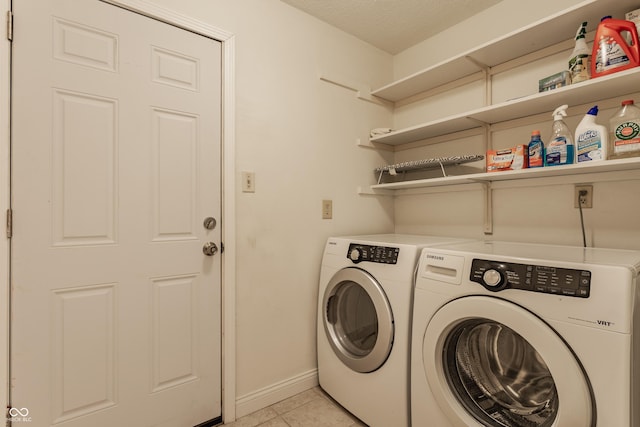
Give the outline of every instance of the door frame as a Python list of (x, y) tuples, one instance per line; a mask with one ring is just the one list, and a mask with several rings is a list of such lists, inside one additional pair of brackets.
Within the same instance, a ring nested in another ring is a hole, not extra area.
[(2, 15), (0, 30), (0, 145), (0, 216), (2, 225), (0, 229), (0, 272), (3, 272), (0, 278), (0, 358), (3, 361), (0, 368), (0, 407), (7, 408), (8, 403), (9, 379), (9, 312), (10, 304), (9, 291), (10, 241), (5, 230), (6, 213), (10, 206), (10, 96), (11, 44), (7, 37), (7, 26), (6, 13), (11, 10), (11, 0), (0, 0), (0, 15)]
[[(233, 34), (144, 0), (100, 0), (105, 2), (216, 40), (222, 43), (223, 64), (222, 81), (222, 153), (221, 161), (222, 175), (221, 201), (222, 205), (221, 231), (224, 248), (222, 259), (221, 295), (222, 313), (222, 414), (224, 423), (234, 421), (236, 417), (236, 361), (235, 306), (236, 302), (235, 285), (236, 258), (235, 231), (235, 95), (235, 38)], [(8, 404), (9, 376), (9, 353), (10, 327), (9, 323), (10, 297), (10, 239), (4, 231), (5, 214), (10, 207), (11, 194), (10, 159), (10, 147), (11, 43), (5, 35), (8, 24), (3, 15), (0, 19), (4, 24), (5, 32), (0, 38), (0, 99), (0, 211), (3, 224), (0, 228), (0, 271), (6, 272), (0, 277), (0, 313), (5, 313), (0, 316), (0, 360), (5, 360), (0, 372), (0, 407), (6, 408)], [(11, 0), (0, 0), (0, 15), (11, 10)]]

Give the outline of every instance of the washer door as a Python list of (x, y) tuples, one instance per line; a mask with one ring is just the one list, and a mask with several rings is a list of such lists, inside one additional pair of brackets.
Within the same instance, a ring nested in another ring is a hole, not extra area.
[(338, 271), (332, 278), (326, 288), (323, 301), (324, 313), (324, 328), (331, 346), (336, 355), (346, 366), (355, 371), (365, 373), (375, 371), (384, 364), (391, 351), (394, 334), (394, 323), (392, 311), (387, 298), (380, 284), (367, 272), (358, 268), (349, 267)]
[(455, 426), (530, 427), (569, 426), (595, 426), (595, 406), (587, 377), (572, 351), (550, 326), (522, 307), (497, 298), (473, 296), (452, 301), (441, 308), (428, 323), (423, 342), (423, 362), (428, 383), (439, 405)]

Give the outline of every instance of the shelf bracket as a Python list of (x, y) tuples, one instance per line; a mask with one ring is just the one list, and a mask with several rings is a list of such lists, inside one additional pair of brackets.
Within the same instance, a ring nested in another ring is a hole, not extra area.
[(493, 229), (492, 206), (492, 189), (491, 182), (483, 182), (484, 204), (484, 234), (489, 235), (493, 234)]
[(393, 146), (381, 143), (372, 142), (368, 139), (356, 138), (355, 142), (356, 146), (363, 148), (392, 152), (395, 151)]
[(485, 83), (485, 106), (488, 106), (492, 104), (492, 78), (491, 67), (483, 63), (468, 55), (466, 55), (465, 58), (466, 59), (475, 65), (480, 69), (481, 69), (484, 75)]
[(370, 188), (371, 187), (363, 187), (359, 186), (358, 185), (357, 190), (358, 195), (365, 196), (387, 196), (392, 197), (396, 194), (394, 190), (379, 189), (375, 190)]
[(387, 107), (391, 107), (393, 104), (388, 101), (382, 99), (371, 94), (371, 89), (367, 85), (344, 76), (336, 74), (332, 74), (324, 72), (320, 72), (318, 76), (320, 80), (346, 89), (354, 92), (357, 99), (368, 102)]
[(490, 71), (490, 67), (488, 65), (481, 62), (469, 55), (465, 55), (465, 59), (466, 59), (475, 65), (480, 69), (487, 73)]

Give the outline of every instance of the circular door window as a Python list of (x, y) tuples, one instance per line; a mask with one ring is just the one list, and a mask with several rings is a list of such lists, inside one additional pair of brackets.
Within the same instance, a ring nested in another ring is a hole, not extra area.
[(438, 311), (428, 324), (423, 343), (423, 358), (427, 380), (439, 405), (457, 425), (478, 425), (496, 427), (546, 427), (561, 425), (592, 426), (595, 419), (595, 409), (590, 386), (582, 367), (568, 346), (549, 325), (528, 311), (516, 305), (497, 298), (474, 296), (452, 301)]
[(392, 312), (386, 296), (380, 285), (370, 274), (363, 270), (351, 267), (343, 269), (336, 273), (328, 284), (324, 296), (323, 307), (325, 308), (324, 325), (330, 344), (335, 354), (343, 363), (354, 371), (366, 373), (374, 371), (384, 364), (391, 351), (393, 340), (394, 329)]
[(551, 373), (540, 355), (525, 339), (508, 327), (500, 323), (486, 319), (471, 319), (457, 324), (445, 341), (443, 357), (445, 373), (450, 386), (466, 409), (484, 423), (494, 426), (533, 426), (548, 427), (554, 422), (559, 408), (558, 393)]

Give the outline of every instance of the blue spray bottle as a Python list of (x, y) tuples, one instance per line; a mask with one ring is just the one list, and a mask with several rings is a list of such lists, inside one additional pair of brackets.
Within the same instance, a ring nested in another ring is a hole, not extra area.
[(547, 146), (545, 156), (545, 166), (551, 166), (573, 164), (575, 159), (574, 145), (572, 133), (562, 118), (567, 116), (566, 110), (569, 105), (563, 105), (555, 109), (553, 113), (554, 122), (552, 128), (552, 133), (549, 144)]

